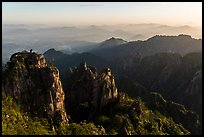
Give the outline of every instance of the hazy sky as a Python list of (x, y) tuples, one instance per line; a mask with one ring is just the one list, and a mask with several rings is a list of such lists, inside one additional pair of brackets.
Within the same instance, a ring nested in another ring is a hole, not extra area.
[(3, 24), (43, 24), (52, 25), (56, 24), (63, 25), (92, 25), (127, 24), (150, 23), (156, 23), (170, 25), (183, 25), (202, 26), (202, 2), (26, 2), (3, 2), (2, 7), (2, 18)]

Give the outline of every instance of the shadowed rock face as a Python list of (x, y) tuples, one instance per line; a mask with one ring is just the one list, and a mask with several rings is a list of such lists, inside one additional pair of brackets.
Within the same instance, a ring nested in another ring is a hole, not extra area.
[(68, 123), (67, 115), (65, 110), (64, 101), (65, 97), (61, 82), (59, 78), (59, 71), (54, 67), (48, 67), (45, 60), (43, 54), (31, 53), (24, 51), (23, 52), (19, 52), (12, 55), (9, 62), (7, 64), (7, 69), (3, 78), (3, 87), (6, 94), (11, 94), (13, 98), (17, 100), (21, 105), (25, 111), (31, 112), (31, 114), (37, 113), (39, 115), (47, 117), (53, 120), (57, 117), (59, 121), (56, 122), (59, 124), (64, 124)]
[(72, 68), (70, 78), (73, 81), (69, 83), (69, 95), (66, 99), (73, 103), (78, 104), (86, 102), (90, 105), (94, 107), (94, 113), (100, 112), (103, 107), (110, 101), (115, 98), (117, 98), (118, 94), (114, 79), (114, 75), (113, 77), (109, 68), (105, 69), (104, 70), (101, 74), (98, 73), (96, 68), (92, 66), (88, 66), (85, 62), (82, 62), (78, 67)]
[[(121, 58), (115, 61), (111, 67), (115, 74), (116, 79), (118, 82), (118, 89), (121, 91), (128, 91), (128, 94), (134, 97), (139, 96), (143, 96), (144, 94), (141, 89), (138, 85), (140, 84), (148, 90), (155, 91), (159, 92), (166, 98), (176, 102), (184, 105), (188, 108), (198, 113), (202, 122), (202, 53), (192, 53), (194, 52), (182, 56), (176, 53), (158, 53), (154, 55), (145, 57), (135, 56), (129, 56), (125, 58)], [(126, 79), (122, 81), (122, 76), (126, 77)], [(138, 87), (137, 93), (134, 88)]]

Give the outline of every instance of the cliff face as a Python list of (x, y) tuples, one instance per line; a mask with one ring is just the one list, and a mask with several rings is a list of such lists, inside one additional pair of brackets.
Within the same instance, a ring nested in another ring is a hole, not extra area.
[(96, 68), (91, 66), (87, 66), (85, 62), (82, 62), (79, 66), (71, 69), (71, 74), (69, 78), (73, 81), (69, 81), (69, 87), (68, 91), (70, 91), (66, 99), (71, 102), (69, 103), (72, 104), (81, 104), (85, 102), (86, 102), (91, 106), (93, 107), (94, 114), (101, 111), (102, 108), (109, 102), (114, 99), (116, 99), (118, 94), (114, 79), (114, 77), (111, 73), (111, 69), (107, 68), (100, 74), (97, 72)]
[[(192, 110), (197, 112), (202, 120), (202, 83), (201, 85), (202, 79), (202, 53), (189, 53), (182, 57), (181, 55), (174, 53), (159, 53), (154, 55), (145, 57), (129, 56), (129, 59), (123, 58), (119, 59), (115, 61), (113, 66), (111, 66), (116, 75), (116, 78), (124, 76), (128, 80), (133, 82), (131, 83), (136, 83), (136, 82), (140, 84), (148, 90), (161, 92), (160, 93), (166, 98), (182, 104)], [(133, 96), (137, 96), (139, 92), (136, 92), (134, 87), (137, 87), (132, 84), (129, 88), (128, 92), (131, 92)], [(120, 82), (118, 89), (123, 91), (128, 88), (120, 88), (120, 85), (125, 84)], [(129, 62), (133, 60), (136, 62)]]
[[(59, 71), (55, 67), (51, 67), (47, 66), (45, 58), (42, 54), (31, 53), (24, 51), (23, 52), (19, 52), (12, 55), (9, 62), (7, 63), (7, 67), (5, 73), (3, 77), (2, 86), (6, 94), (10, 94), (16, 101), (20, 103), (24, 110), (30, 112), (34, 115), (36, 113), (41, 116), (48, 117), (51, 121), (56, 122), (59, 124), (64, 124), (68, 123), (68, 120), (65, 109), (64, 102), (65, 97), (61, 82), (59, 78)], [(58, 121), (54, 120), (57, 116)]]

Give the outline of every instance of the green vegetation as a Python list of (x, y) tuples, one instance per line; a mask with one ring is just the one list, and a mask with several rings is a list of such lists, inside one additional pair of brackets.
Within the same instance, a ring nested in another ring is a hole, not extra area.
[[(36, 117), (33, 118), (29, 113), (23, 112), (20, 105), (19, 105), (14, 101), (12, 97), (8, 96), (6, 96), (3, 92), (2, 109), (2, 134), (5, 135), (51, 135), (55, 134), (55, 132), (50, 130), (50, 126), (47, 119), (40, 118)], [(77, 124), (78, 123), (72, 123), (63, 127), (62, 126), (56, 129), (56, 132), (61, 135), (100, 135), (104, 134), (103, 130), (101, 130), (101, 126), (95, 126), (94, 123), (86, 123), (86, 121), (84, 121)]]
[[(176, 124), (172, 119), (167, 117), (163, 115), (157, 111), (153, 111), (146, 108), (144, 103), (140, 98), (134, 99), (131, 98), (126, 95), (124, 99), (120, 103), (112, 102), (106, 106), (101, 114), (93, 117), (93, 119), (87, 121), (85, 120), (78, 123), (72, 122), (68, 125), (63, 126), (59, 126), (59, 128), (55, 129), (57, 134), (62, 135), (100, 135), (104, 134), (115, 135), (122, 135), (126, 134), (133, 135), (187, 135), (191, 133), (185, 129), (181, 124)], [(38, 118), (34, 118), (27, 113), (23, 112), (20, 107), (10, 96), (6, 96), (3, 93), (2, 110), (2, 131), (3, 135), (15, 135), (13, 134), (22, 135), (34, 134), (46, 135), (55, 134), (50, 130), (50, 126), (46, 119)], [(142, 111), (136, 111), (140, 109)]]
[(152, 92), (145, 98), (144, 99), (146, 103), (146, 106), (150, 109), (154, 111), (159, 111), (159, 112), (167, 117), (171, 117), (175, 123), (180, 123), (187, 129), (192, 133), (190, 134), (200, 134), (201, 132), (201, 124), (199, 121), (199, 117), (196, 113), (186, 109), (183, 105), (176, 103), (172, 101), (165, 100), (159, 93), (155, 92)]
[(49, 135), (53, 134), (49, 129), (49, 125), (46, 119), (38, 118), (33, 118), (27, 113), (22, 111), (20, 106), (16, 103), (15, 102), (10, 96), (5, 96), (3, 93), (2, 102), (2, 134), (5, 135)]
[(71, 124), (64, 127), (60, 127), (58, 130), (59, 134), (62, 135), (103, 135), (104, 133), (101, 126), (95, 126), (94, 123), (86, 123), (86, 121), (84, 121), (77, 124), (78, 123), (71, 123)]
[[(124, 135), (124, 131), (124, 130), (128, 131), (125, 134), (134, 135), (187, 135), (191, 133), (185, 129), (181, 124), (176, 124), (172, 119), (165, 116), (156, 111), (149, 110), (145, 105), (140, 98), (134, 99), (132, 99), (126, 95), (125, 99), (123, 99), (121, 103), (116, 103), (108, 104), (104, 110), (107, 110), (106, 111), (96, 118), (95, 123), (103, 126), (106, 130), (106, 134), (111, 134)], [(135, 105), (138, 104), (140, 105)]]

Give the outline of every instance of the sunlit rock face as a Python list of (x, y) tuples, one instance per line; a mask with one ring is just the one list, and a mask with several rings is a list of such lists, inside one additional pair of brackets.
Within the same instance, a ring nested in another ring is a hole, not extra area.
[(56, 116), (60, 120), (56, 122), (59, 124), (67, 124), (68, 122), (67, 114), (66, 114), (64, 102), (65, 96), (59, 76), (59, 71), (54, 67), (49, 67), (46, 63), (46, 61), (43, 55), (32, 52), (22, 51), (24, 52), (19, 52), (12, 55), (9, 62), (7, 64), (7, 68), (5, 74), (3, 78), (3, 86), (4, 90), (7, 94), (11, 94), (13, 98), (17, 100), (21, 105), (25, 111), (31, 112), (31, 114), (37, 113), (38, 115), (47, 117), (53, 120)]

